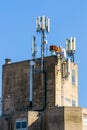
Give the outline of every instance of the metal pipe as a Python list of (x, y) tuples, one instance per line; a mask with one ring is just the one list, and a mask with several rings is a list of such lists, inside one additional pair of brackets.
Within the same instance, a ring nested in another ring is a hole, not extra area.
[(32, 107), (33, 95), (33, 74), (34, 62), (32, 61), (30, 61), (30, 89), (29, 90), (30, 94), (29, 99), (30, 103), (30, 107)]

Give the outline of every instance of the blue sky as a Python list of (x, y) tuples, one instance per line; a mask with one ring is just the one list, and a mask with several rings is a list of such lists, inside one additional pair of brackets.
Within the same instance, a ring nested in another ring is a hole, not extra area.
[[(2, 87), (1, 83), (2, 77), (2, 66), (4, 63), (4, 59), (7, 58), (11, 58), (13, 63), (14, 62), (29, 59), (31, 58), (31, 47), (32, 35), (34, 34), (37, 38), (37, 44), (39, 47), (40, 39), (40, 34), (36, 34), (36, 20), (37, 16), (42, 16), (44, 15), (50, 18), (51, 22), (51, 30), (49, 34), (48, 35), (48, 45), (54, 44), (57, 45), (63, 44), (61, 45), (65, 47), (65, 42), (66, 38), (75, 37), (76, 37), (77, 45), (76, 49), (75, 60), (78, 64), (79, 70), (79, 106), (83, 107), (87, 107), (87, 68), (86, 70), (87, 64), (87, 59), (86, 55), (87, 49), (87, 0), (36, 0), (1, 0), (0, 3), (0, 88)], [(1, 96), (1, 91), (0, 94)]]

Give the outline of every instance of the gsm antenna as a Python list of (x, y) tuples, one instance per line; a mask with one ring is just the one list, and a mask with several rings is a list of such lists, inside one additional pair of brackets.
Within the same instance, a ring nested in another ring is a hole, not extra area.
[(50, 31), (50, 19), (47, 17), (44, 16), (40, 17), (41, 16), (37, 17), (36, 22), (36, 32), (42, 33), (41, 34), (41, 70), (43, 73), (44, 69), (44, 44), (47, 44), (47, 40), (45, 40), (46, 36), (45, 33), (49, 33)]

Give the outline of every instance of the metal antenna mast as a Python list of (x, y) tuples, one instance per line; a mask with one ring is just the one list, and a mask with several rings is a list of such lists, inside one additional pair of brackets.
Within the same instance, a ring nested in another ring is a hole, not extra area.
[(42, 42), (41, 47), (41, 70), (42, 74), (44, 71), (44, 44), (46, 44), (47, 43), (45, 39), (45, 32), (48, 32), (46, 33), (50, 32), (50, 19), (44, 16), (40, 17), (41, 16), (37, 17), (36, 22), (36, 32), (40, 32), (41, 34), (41, 44)]
[(40, 110), (45, 110), (46, 108), (46, 97), (47, 93), (46, 95), (47, 91), (46, 93), (47, 90), (45, 89), (47, 89), (46, 84), (46, 73), (44, 69), (44, 44), (48, 43), (47, 42), (47, 40), (45, 40), (46, 36), (45, 37), (45, 32), (48, 32), (46, 33), (50, 32), (50, 19), (44, 16), (40, 17), (37, 17), (36, 22), (36, 32), (42, 33), (41, 34), (41, 66), (42, 80), (42, 86), (44, 89), (44, 105), (42, 109)]

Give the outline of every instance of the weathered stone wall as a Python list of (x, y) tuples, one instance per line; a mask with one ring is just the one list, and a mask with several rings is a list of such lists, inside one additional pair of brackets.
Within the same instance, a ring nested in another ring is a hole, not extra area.
[[(64, 62), (59, 56), (58, 61), (55, 67), (55, 105), (59, 104), (57, 105), (62, 106), (72, 106), (72, 101), (76, 102), (75, 103), (75, 106), (78, 106), (78, 68), (77, 64), (76, 64), (72, 62), (70, 62), (69, 66), (66, 59), (65, 61), (64, 59)], [(72, 84), (72, 70), (76, 71), (75, 72), (75, 84)], [(61, 76), (63, 75), (64, 72), (66, 74), (65, 77)], [(69, 71), (68, 73), (68, 69), (69, 67)], [(62, 68), (63, 63), (64, 65)]]
[[(21, 120), (26, 119), (27, 123), (27, 130), (86, 130), (87, 128), (86, 126), (87, 122), (86, 118), (87, 116), (87, 109), (83, 109), (78, 107), (60, 107), (56, 106), (54, 107), (41, 112), (36, 111), (20, 112), (16, 112), (11, 116), (8, 117), (4, 116), (1, 118), (0, 119), (0, 130), (14, 130), (15, 128), (16, 120)], [(85, 116), (85, 117), (83, 116), (84, 114)]]
[(16, 120), (21, 120), (26, 119), (27, 123), (28, 122), (27, 118), (28, 120), (28, 113), (27, 112), (23, 112), (19, 111), (21, 112), (15, 112), (14, 114), (10, 115), (5, 115), (1, 117), (0, 118), (0, 130), (15, 130), (16, 124)]
[(23, 109), (27, 106), (29, 105), (28, 99), (29, 95), (29, 61), (23, 61), (25, 62), (21, 62), (9, 64), (3, 66), (3, 75), (2, 79), (3, 87), (2, 85), (3, 94), (2, 92), (3, 98), (3, 112), (9, 114), (17, 110), (19, 110)]
[[(62, 60), (60, 57), (52, 56), (51, 56), (49, 57), (44, 58), (44, 73), (41, 72), (41, 59), (36, 59), (35, 64), (36, 62), (35, 67), (33, 75), (33, 98), (33, 108), (34, 110), (43, 109), (45, 106), (45, 101), (46, 103), (48, 108), (56, 105), (63, 106), (72, 106), (72, 101), (73, 99), (76, 103), (76, 106), (78, 106), (78, 69), (77, 65), (72, 62), (71, 64), (70, 62), (70, 73), (67, 78), (62, 78)], [(3, 65), (3, 76), (2, 80), (3, 86), (2, 91), (3, 89), (3, 111), (7, 113), (10, 113), (17, 110), (23, 110), (27, 108), (30, 104), (29, 100), (30, 96), (30, 61), (22, 61), (24, 62), (20, 62)], [(72, 85), (72, 69), (76, 70), (75, 71), (76, 84), (74, 85)]]
[(62, 75), (61, 71), (62, 73), (61, 68), (61, 61), (60, 56), (57, 61), (57, 63), (55, 67), (55, 105), (63, 106), (61, 105), (63, 105), (62, 102), (62, 84), (61, 86), (62, 82), (61, 84), (62, 79), (61, 75)]
[(57, 107), (55, 107), (51, 109), (46, 112), (45, 117), (45, 121), (46, 129), (44, 130), (64, 130), (64, 108), (63, 107), (59, 108)]
[[(54, 106), (55, 104), (55, 65), (57, 61), (57, 57), (55, 56), (51, 57), (46, 57), (44, 60), (44, 72), (45, 70), (44, 74), (41, 73), (37, 71), (39, 67), (40, 70), (40, 59), (36, 61), (36, 70), (37, 72), (35, 74), (33, 84), (34, 82), (33, 87), (33, 104), (34, 108), (38, 109), (42, 109), (44, 107), (45, 101), (46, 100), (46, 102), (48, 108)], [(46, 98), (45, 100), (45, 85), (46, 87)]]
[(87, 130), (87, 109), (86, 108), (82, 108), (82, 130)]
[[(29, 62), (31, 61), (22, 61), (24, 62), (20, 62), (3, 65), (3, 75), (2, 80), (3, 86), (2, 84), (3, 96), (3, 112), (7, 114), (13, 113), (14, 111), (25, 110), (30, 105), (29, 101), (30, 89), (30, 64)], [(45, 73), (43, 74), (41, 73), (40, 68), (40, 59), (37, 59), (36, 62), (36, 66), (35, 71), (33, 75), (33, 109), (43, 109), (45, 105), (45, 99), (48, 107), (54, 106), (55, 98), (55, 68), (56, 60), (57, 60), (56, 56), (52, 56), (50, 57), (46, 57), (44, 60), (44, 67)], [(46, 88), (46, 97), (48, 98), (45, 98), (45, 86)], [(42, 79), (46, 79), (47, 80), (42, 80)]]
[(8, 118), (4, 116), (2, 117), (0, 117), (0, 130), (12, 130), (11, 127), (11, 122), (10, 118)]
[[(64, 104), (63, 102), (63, 106), (72, 106), (72, 102), (74, 99), (75, 103), (75, 106), (78, 106), (78, 68), (77, 64), (76, 64), (72, 62), (70, 64), (70, 72), (67, 78), (63, 78), (62, 81), (62, 91), (63, 95), (62, 93)], [(72, 84), (72, 69), (75, 70), (75, 84)]]
[(64, 107), (64, 127), (65, 125), (64, 130), (82, 130), (82, 109), (78, 107)]
[(50, 109), (42, 112), (38, 112), (30, 111), (28, 113), (28, 130), (64, 130), (64, 109), (62, 108), (54, 107)]

